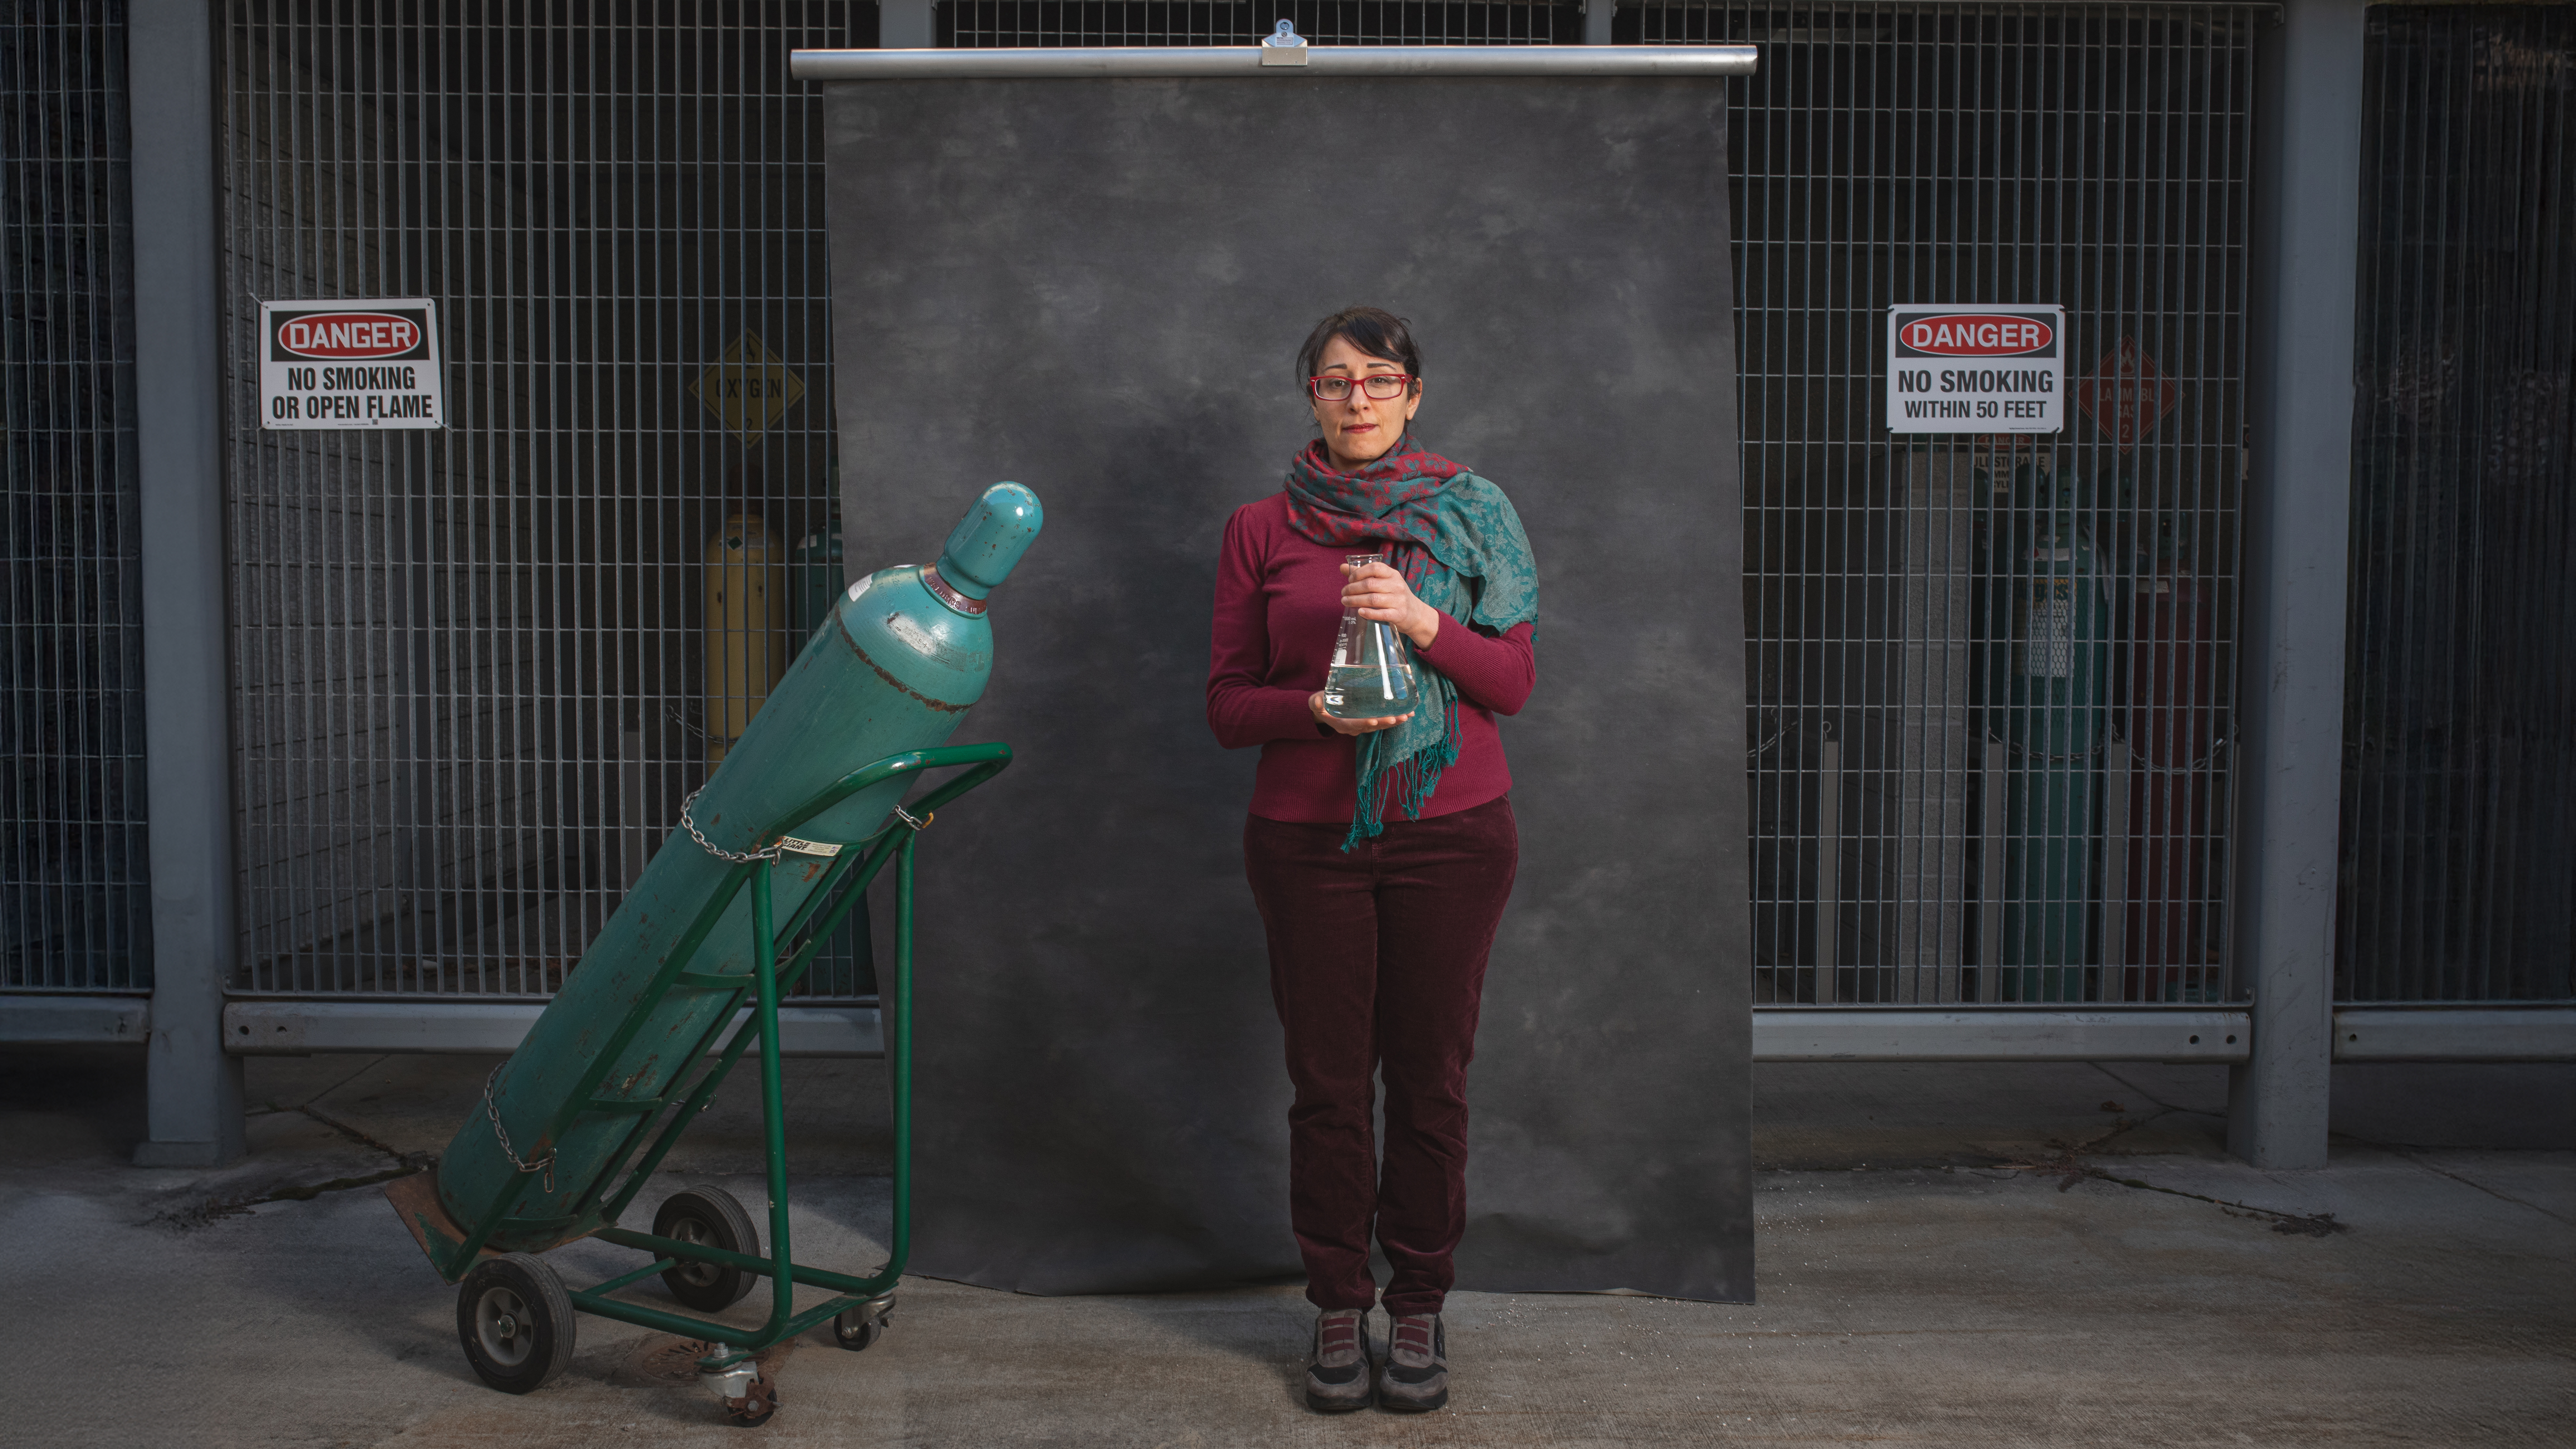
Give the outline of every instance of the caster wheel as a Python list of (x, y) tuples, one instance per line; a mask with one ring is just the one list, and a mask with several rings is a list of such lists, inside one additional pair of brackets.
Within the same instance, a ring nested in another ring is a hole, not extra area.
[(835, 1317), (833, 1324), (834, 1340), (842, 1349), (861, 1352), (873, 1345), (885, 1333), (891, 1308), (870, 1304), (863, 1304), (844, 1311)]
[(775, 1384), (764, 1378), (751, 1383), (745, 1396), (727, 1400), (725, 1405), (726, 1421), (730, 1426), (749, 1428), (764, 1425), (776, 1414), (781, 1401)]
[[(655, 1215), (653, 1235), (734, 1252), (757, 1255), (761, 1250), (758, 1237), (746, 1210), (734, 1196), (719, 1187), (701, 1186), (684, 1190), (665, 1201)], [(751, 1290), (756, 1276), (741, 1269), (702, 1263), (682, 1263), (664, 1271), (660, 1276), (670, 1294), (683, 1305), (706, 1312), (720, 1311), (739, 1301)]]
[(561, 1278), (547, 1261), (530, 1254), (512, 1254), (481, 1261), (459, 1285), (458, 1331), (466, 1356), (477, 1375), (493, 1389), (516, 1394), (529, 1393), (558, 1377), (571, 1362), (575, 1351), (575, 1316)]

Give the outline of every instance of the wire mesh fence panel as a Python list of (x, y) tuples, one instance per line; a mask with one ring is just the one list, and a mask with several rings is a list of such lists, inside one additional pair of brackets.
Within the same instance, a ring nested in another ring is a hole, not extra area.
[[(2224, 997), (2226, 775), (2243, 415), (2243, 305), (2255, 6), (1656, 5), (1617, 12), (1616, 40), (1760, 44), (1762, 73), (1730, 84), (1748, 538), (1759, 1001), (2206, 1001)], [(246, 990), (541, 993), (560, 977), (793, 641), (744, 598), (801, 592), (787, 540), (820, 537), (832, 488), (827, 389), (816, 115), (782, 70), (790, 46), (869, 44), (873, 7), (599, 9), (548, 27), (383, 8), (232, 0), (224, 13), (228, 238), (237, 374), (257, 297), (442, 298), (454, 424), (440, 434), (272, 433), (235, 418), (236, 636), (242, 687)], [(947, 0), (936, 35), (954, 45), (1249, 43), (1283, 16), (1322, 43), (1575, 41), (1579, 6)], [(1880, 403), (1887, 306), (1978, 301), (2065, 306), (2068, 428), (2052, 438), (1895, 435)]]
[[(817, 94), (786, 74), (792, 48), (873, 44), (876, 7), (846, 0), (415, 6), (376, 0), (227, 0), (217, 8), (241, 898), (240, 992), (540, 997), (556, 988), (840, 588)], [(261, 301), (405, 299), (436, 302), (448, 425), (433, 431), (272, 431), (258, 412)], [(850, 935), (818, 965), (803, 994), (849, 998), (874, 992), (863, 936)]]
[(2350, 592), (2337, 994), (2349, 1002), (2576, 999), (2576, 843), (2576, 594), (2565, 582), (2576, 541), (2576, 167), (2576, 11), (2564, 6), (2372, 6), (2366, 35), (2359, 384)]
[(133, 993), (151, 988), (146, 844), (129, 148), (124, 5), (115, 0), (10, 5), (0, 38), (0, 408), (5, 408), (6, 510), (0, 521), (6, 583), (0, 594), (0, 836), (0, 989)]
[(1528, 0), (1268, 0), (1210, 4), (1206, 0), (939, 0), (933, 28), (939, 44), (956, 47), (1237, 45), (1255, 43), (1285, 18), (1313, 43), (1360, 45), (1570, 43), (1583, 39), (1583, 14), (1579, 4), (1551, 4)]
[[(1653, 2), (1616, 12), (1616, 42), (1758, 45), (1760, 73), (1735, 83), (1729, 119), (1744, 429), (1757, 1003), (2202, 1002), (2226, 999), (2227, 706), (2235, 664), (2255, 35), (2269, 9), (2233, 5), (1759, 4)], [(1889, 307), (2015, 303), (2065, 308), (2063, 432), (1911, 435), (1886, 410)]]

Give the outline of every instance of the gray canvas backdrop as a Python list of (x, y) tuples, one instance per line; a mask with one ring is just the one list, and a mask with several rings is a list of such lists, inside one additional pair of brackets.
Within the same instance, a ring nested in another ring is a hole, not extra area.
[(1290, 78), (843, 82), (826, 88), (838, 439), (852, 568), (926, 560), (977, 489), (1014, 478), (1042, 497), (1047, 527), (994, 604), (995, 676), (958, 738), (1008, 740), (1018, 763), (923, 837), (918, 988), (916, 1270), (1038, 1293), (1168, 1289), (1296, 1274), (1286, 1215), (1286, 1075), (1239, 844), (1256, 752), (1219, 749), (1203, 721), (1211, 601), (1220, 532), (1233, 509), (1277, 490), (1287, 458), (1313, 434), (1292, 354), (1316, 319), (1346, 304), (1380, 304), (1413, 321), (1428, 382), (1417, 435), (1502, 485), (1523, 516), (1542, 576), (1537, 693), (1503, 728), (1524, 855), (1490, 968), (1476, 1062), (1463, 1289), (1637, 1291), (1749, 1301), (1748, 1040), (1739, 470), (1719, 83), (1639, 78)]

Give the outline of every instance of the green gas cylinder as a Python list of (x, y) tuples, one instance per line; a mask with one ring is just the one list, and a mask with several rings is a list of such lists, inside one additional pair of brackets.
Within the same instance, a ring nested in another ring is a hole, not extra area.
[(2084, 480), (2070, 469), (2017, 468), (2010, 527), (1998, 541), (2008, 549), (2005, 587), (1992, 592), (2008, 611), (1988, 638), (2000, 638), (2006, 657), (1988, 679), (2000, 697), (2006, 763), (2003, 916), (1999, 946), (2000, 998), (2007, 1001), (2078, 1001), (2085, 1000), (2098, 803), (2095, 774), (2107, 716), (2112, 600), (2095, 539)]
[[(844, 589), (844, 542), (838, 502), (832, 502), (825, 525), (801, 538), (788, 555), (787, 598), (791, 637), (804, 642), (832, 616), (833, 608)], [(864, 898), (858, 902), (833, 941), (808, 974), (807, 981), (844, 994), (871, 995), (877, 991), (868, 905)]]
[[(437, 1188), (443, 1207), (458, 1224), (490, 1222), (492, 1203), (516, 1181), (520, 1188), (487, 1246), (494, 1251), (538, 1251), (598, 1227), (575, 1212), (622, 1142), (651, 1126), (653, 1114), (610, 1106), (583, 1112), (558, 1140), (546, 1141), (543, 1128), (581, 1083), (598, 1078), (596, 1057), (730, 869), (717, 852), (749, 852), (761, 844), (753, 835), (862, 764), (946, 742), (985, 689), (993, 651), (985, 604), (1042, 526), (1040, 500), (1019, 484), (988, 488), (953, 531), (935, 565), (882, 569), (846, 589), (685, 812), (703, 844), (676, 830), (599, 933), (438, 1161)], [(720, 993), (677, 988), (665, 994), (607, 1073), (594, 1101), (646, 1101), (665, 1094), (730, 998)], [(912, 781), (900, 775), (809, 822), (805, 835), (853, 841), (876, 831)], [(740, 894), (689, 965), (692, 972), (744, 976), (752, 970), (750, 899)], [(773, 869), (775, 920), (789, 920), (831, 862), (787, 855)], [(521, 1175), (511, 1164), (547, 1162), (546, 1171)]]

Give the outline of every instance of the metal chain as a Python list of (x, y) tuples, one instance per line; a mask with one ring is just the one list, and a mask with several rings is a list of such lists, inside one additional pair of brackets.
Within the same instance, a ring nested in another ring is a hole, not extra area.
[(2047, 755), (2035, 754), (2021, 742), (2003, 739), (1989, 731), (1987, 737), (1990, 742), (2006, 744), (2009, 754), (2017, 755), (2024, 759), (2053, 764), (2091, 758), (2100, 755), (2106, 742), (2097, 742), (2094, 746), (2081, 751)]
[(694, 841), (709, 853), (721, 859), (736, 863), (750, 863), (763, 860), (774, 860), (780, 857), (784, 846), (777, 845), (747, 853), (738, 853), (727, 851), (715, 845), (696, 826), (690, 814), (690, 807), (706, 787), (702, 786), (683, 799), (679, 816), (679, 824)]
[(550, 1195), (554, 1190), (552, 1168), (557, 1154), (551, 1149), (540, 1159), (534, 1162), (524, 1161), (516, 1153), (504, 1127), (493, 1096), (494, 1087), (500, 1073), (509, 1063), (505, 1060), (488, 1075), (483, 1090), (483, 1105), (498, 1142), (508, 1161), (522, 1174), (544, 1170), (543, 1190)]
[(716, 737), (687, 718), (675, 706), (665, 705), (663, 712), (665, 718), (701, 743), (719, 743)]
[[(727, 861), (741, 863), (780, 859), (786, 848), (784, 840), (767, 848), (743, 853), (728, 851), (714, 844), (698, 829), (689, 811), (705, 786), (683, 798), (678, 823), (696, 843), (710, 854)], [(917, 818), (899, 804), (893, 807), (893, 814), (916, 833), (928, 829), (937, 817), (935, 812)]]
[[(2157, 765), (2133, 754), (2130, 762), (2133, 767), (2151, 773), (2182, 775), (2201, 773), (2208, 769), (2229, 741), (2222, 735), (2199, 760), (2180, 767)], [(2062, 754), (2036, 755), (2020, 742), (2004, 740), (1989, 732), (1987, 738), (1993, 742), (2006, 744), (2009, 753), (2045, 763), (2059, 763), (2099, 756), (2109, 741), (2100, 742), (2087, 750)]]
[[(1789, 711), (1774, 708), (1772, 714), (1778, 725), (1770, 736), (1746, 751), (1748, 760), (1757, 758), (1785, 737), (1795, 725)], [(1823, 738), (1830, 741), (1838, 738), (1837, 725), (1829, 718), (1821, 722), (1821, 733)]]
[(2133, 756), (2132, 762), (2135, 767), (2151, 773), (2174, 775), (2187, 775), (2203, 773), (2209, 770), (2217, 757), (2229, 742), (2226, 736), (2220, 736), (2213, 742), (2208, 751), (2199, 759), (2185, 766), (2164, 766), (2147, 761), (2141, 756)]

